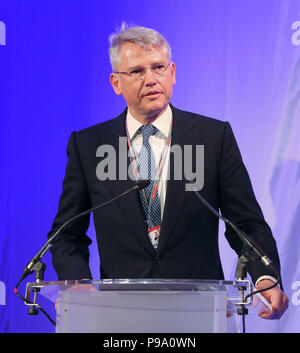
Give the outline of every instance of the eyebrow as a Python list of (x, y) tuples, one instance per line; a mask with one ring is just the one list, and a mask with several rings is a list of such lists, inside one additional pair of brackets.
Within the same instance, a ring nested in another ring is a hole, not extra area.
[[(134, 65), (136, 66), (133, 66), (127, 69), (127, 71), (130, 71), (140, 69), (145, 69), (145, 66), (139, 65)], [(152, 63), (151, 66), (146, 66), (147, 67), (151, 67), (157, 65), (166, 65), (162, 62), (164, 61), (159, 61)]]
[(140, 69), (144, 69), (145, 67), (141, 65), (137, 65), (133, 66), (127, 69), (129, 70), (126, 71), (130, 71)]

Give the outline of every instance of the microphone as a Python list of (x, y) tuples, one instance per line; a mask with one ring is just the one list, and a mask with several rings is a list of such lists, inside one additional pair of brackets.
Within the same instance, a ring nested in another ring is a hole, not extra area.
[(54, 242), (63, 229), (70, 223), (77, 219), (86, 215), (98, 209), (108, 205), (112, 203), (122, 197), (135, 190), (141, 190), (145, 188), (150, 185), (150, 180), (138, 180), (135, 186), (129, 189), (117, 196), (112, 199), (91, 208), (81, 213), (74, 216), (63, 224), (48, 240), (44, 245), (38, 252), (28, 263), (25, 268), (23, 273), (18, 283), (15, 288), (15, 292), (16, 291), (22, 280), (26, 278), (30, 274), (34, 271), (34, 267), (43, 257), (52, 246)]
[(271, 260), (260, 248), (253, 240), (249, 238), (249, 236), (235, 225), (229, 220), (223, 216), (219, 214), (219, 213), (198, 191), (194, 189), (195, 194), (199, 198), (206, 208), (207, 208), (220, 219), (222, 220), (232, 228), (236, 233), (242, 241), (245, 244), (251, 249), (249, 250), (254, 252), (255, 258), (258, 258), (265, 266), (270, 268), (274, 273), (279, 283), (280, 281), (280, 275), (278, 271), (274, 265), (273, 264)]

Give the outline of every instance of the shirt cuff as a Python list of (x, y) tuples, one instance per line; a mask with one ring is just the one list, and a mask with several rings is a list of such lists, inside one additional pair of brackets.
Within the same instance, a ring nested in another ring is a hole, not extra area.
[(271, 280), (275, 283), (278, 281), (273, 277), (268, 275), (264, 275), (260, 277), (259, 277), (255, 284), (255, 286), (261, 281), (265, 279), (267, 279)]

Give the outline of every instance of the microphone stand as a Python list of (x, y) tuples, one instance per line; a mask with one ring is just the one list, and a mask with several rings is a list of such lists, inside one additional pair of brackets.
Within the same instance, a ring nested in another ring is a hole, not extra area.
[(150, 180), (138, 180), (136, 185), (110, 200), (96, 206), (81, 213), (76, 215), (64, 223), (48, 240), (33, 258), (29, 262), (26, 266), (23, 273), (14, 290), (15, 294), (24, 301), (25, 305), (29, 305), (30, 307), (27, 314), (34, 315), (38, 315), (38, 308), (46, 315), (51, 322), (55, 325), (55, 323), (36, 301), (38, 292), (41, 291), (39, 287), (33, 287), (34, 294), (34, 298), (32, 303), (29, 299), (30, 293), (25, 298), (18, 293), (18, 288), (21, 282), (30, 274), (31, 274), (36, 270), (36, 274), (35, 278), (37, 283), (40, 283), (44, 278), (44, 273), (46, 269), (46, 266), (41, 260), (43, 257), (53, 245), (58, 236), (61, 232), (67, 225), (75, 220), (111, 203), (122, 197), (135, 190), (140, 190), (146, 188), (150, 184)]
[[(46, 269), (46, 264), (40, 261), (39, 261), (33, 266), (32, 270), (36, 272), (35, 279), (36, 279), (36, 283), (42, 282), (44, 278), (44, 273)], [(35, 308), (39, 306), (38, 305), (36, 302), (37, 298), (37, 294), (40, 292), (40, 288), (39, 287), (35, 287), (33, 288), (34, 296), (33, 301), (28, 310), (28, 314), (31, 315), (38, 315), (39, 312), (37, 308)]]
[(206, 200), (202, 196), (196, 189), (192, 189), (196, 195), (204, 205), (207, 208), (220, 219), (222, 220), (232, 228), (239, 237), (245, 246), (244, 250), (238, 259), (235, 276), (238, 281), (246, 281), (247, 275), (247, 264), (255, 261), (259, 259), (265, 266), (271, 268), (275, 275), (277, 280), (278, 281), (268, 288), (252, 292), (251, 291), (251, 283), (249, 280), (249, 294), (245, 296), (245, 291), (246, 287), (242, 286), (238, 287), (241, 293), (241, 299), (240, 303), (236, 303), (236, 305), (240, 305), (240, 308), (238, 308), (237, 313), (242, 316), (243, 326), (243, 333), (245, 333), (245, 317), (248, 313), (248, 308), (247, 310), (246, 305), (250, 304), (251, 300), (248, 302), (248, 298), (251, 298), (254, 294), (262, 292), (270, 289), (276, 286), (280, 283), (280, 275), (270, 259), (263, 252), (254, 241), (249, 238), (248, 235), (236, 226), (229, 220), (223, 216)]
[[(247, 309), (246, 305), (250, 303), (246, 301), (245, 294), (246, 287), (244, 286), (239, 286), (238, 288), (240, 292), (241, 297), (241, 301), (240, 302), (235, 304), (240, 306), (237, 310), (237, 314), (241, 316), (242, 316), (242, 332), (244, 333), (246, 332), (245, 327), (245, 318), (248, 313), (248, 309)], [(246, 281), (247, 275), (247, 264), (250, 262), (248, 257), (244, 254), (242, 254), (238, 259), (235, 276), (236, 277), (238, 281)], [(251, 284), (249, 281), (250, 290), (251, 292)]]

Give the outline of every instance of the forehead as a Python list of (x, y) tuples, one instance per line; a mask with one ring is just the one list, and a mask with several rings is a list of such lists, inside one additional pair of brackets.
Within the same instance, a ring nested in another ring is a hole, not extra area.
[(143, 48), (131, 42), (127, 42), (122, 45), (120, 52), (120, 56), (121, 60), (120, 67), (125, 68), (140, 65), (144, 66), (148, 66), (154, 63), (159, 62), (166, 62), (168, 61), (166, 53), (164, 48), (157, 47)]

